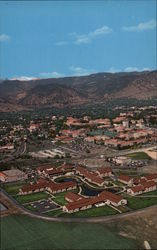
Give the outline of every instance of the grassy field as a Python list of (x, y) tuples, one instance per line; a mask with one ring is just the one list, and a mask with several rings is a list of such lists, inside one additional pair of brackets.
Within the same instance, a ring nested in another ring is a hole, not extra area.
[(101, 216), (114, 215), (118, 213), (117, 211), (112, 208), (107, 206), (102, 206), (104, 207), (97, 207), (99, 208), (93, 207), (93, 208), (82, 211), (77, 212), (70, 214), (67, 213), (61, 214), (61, 217), (92, 217)]
[(130, 210), (128, 207), (124, 206), (118, 206), (118, 210), (119, 210), (123, 213), (131, 211)]
[(149, 192), (146, 193), (143, 193), (142, 196), (150, 196), (148, 195), (153, 196), (157, 196), (157, 190)]
[(111, 228), (105, 224), (101, 224), (93, 223), (95, 224), (83, 223), (60, 223), (45, 221), (20, 215), (18, 216), (10, 216), (2, 218), (1, 223), (1, 250), (38, 250), (67, 249), (69, 250), (74, 249), (138, 249), (137, 243), (134, 239), (130, 239), (119, 235), (119, 231), (114, 226)]
[(12, 184), (14, 183), (9, 183), (2, 185), (2, 187), (7, 193), (11, 195), (15, 195), (18, 194), (19, 190), (25, 183), (23, 182), (19, 182), (21, 183), (16, 183)]
[(67, 202), (64, 198), (67, 192), (65, 192), (61, 193), (55, 194), (55, 198), (53, 198), (54, 201), (60, 205), (64, 205), (68, 203)]
[(126, 198), (128, 201), (128, 207), (135, 210), (138, 209), (139, 209), (151, 206), (157, 204), (157, 200), (156, 196), (155, 198), (149, 197), (151, 198), (147, 197), (149, 198), (145, 197), (147, 198), (143, 197), (133, 197), (127, 196)]
[(129, 157), (134, 160), (150, 160), (151, 159), (148, 154), (147, 154), (144, 152), (134, 152), (136, 153), (131, 153), (127, 155)]
[(122, 187), (126, 185), (118, 181), (113, 181), (114, 184), (118, 186), (121, 186)]
[(35, 193), (26, 195), (18, 195), (14, 197), (18, 202), (22, 204), (30, 202), (33, 202), (39, 200), (46, 199), (50, 197), (50, 195), (44, 192), (37, 192), (39, 193)]
[(45, 213), (43, 215), (51, 216), (54, 217), (52, 216), (57, 217), (64, 212), (62, 210), (62, 209), (55, 209), (57, 210), (53, 210)]
[(37, 209), (32, 206), (29, 204), (27, 205), (24, 206), (24, 207), (29, 210), (33, 212), (37, 212)]

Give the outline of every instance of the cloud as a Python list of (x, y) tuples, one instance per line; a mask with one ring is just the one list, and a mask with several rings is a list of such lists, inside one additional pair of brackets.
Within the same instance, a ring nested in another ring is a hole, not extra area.
[(134, 67), (129, 66), (131, 67), (127, 67), (123, 69), (121, 69), (117, 68), (113, 66), (111, 67), (106, 71), (110, 73), (126, 72), (139, 72), (146, 71), (150, 71), (153, 69), (146, 67), (142, 68)]
[(0, 37), (0, 42), (10, 41), (10, 36), (9, 36), (5, 34), (1, 34)]
[(86, 44), (91, 42), (91, 39), (86, 35), (76, 35), (76, 39), (74, 43), (77, 44)]
[(147, 71), (151, 71), (152, 69), (146, 67), (142, 68), (132, 67), (127, 67), (123, 70), (126, 72), (138, 72)]
[(58, 78), (63, 77), (66, 75), (56, 72), (42, 72), (44, 73), (40, 73), (39, 76), (42, 78)]
[(121, 71), (121, 70), (117, 68), (112, 66), (112, 67), (109, 68), (108, 72), (112, 73), (116, 73)]
[(95, 71), (95, 70), (90, 69), (86, 69), (81, 67), (70, 66), (69, 68), (72, 73), (73, 76), (83, 76), (88, 75), (96, 72)]
[(59, 41), (53, 44), (56, 46), (65, 46), (69, 44), (78, 44), (76, 45), (83, 44), (87, 44), (91, 42), (92, 40), (103, 36), (112, 32), (112, 29), (107, 26), (104, 25), (104, 26), (86, 34), (79, 34), (75, 32), (67, 34), (71, 37), (69, 41)]
[(85, 44), (89, 43), (94, 39), (101, 37), (112, 32), (112, 29), (110, 27), (106, 26), (102, 26), (102, 27), (95, 30), (86, 34), (80, 34), (74, 33), (70, 34), (72, 35), (74, 39), (74, 43), (79, 45), (80, 44)]
[(124, 31), (135, 32), (139, 32), (149, 30), (153, 30), (157, 25), (156, 21), (155, 20), (151, 20), (147, 22), (139, 23), (138, 25), (134, 26), (123, 26), (121, 29)]
[(40, 73), (38, 77), (33, 77), (29, 76), (31, 77), (25, 76), (19, 76), (11, 78), (11, 80), (27, 81), (40, 79), (41, 78), (57, 78), (64, 77), (64, 74), (61, 74), (57, 72), (42, 72), (44, 73)]
[[(134, 67), (126, 67), (125, 69), (121, 69), (113, 66), (111, 67), (107, 70), (105, 72), (113, 73), (124, 72), (139, 72), (146, 71), (150, 71), (153, 70), (147, 67), (142, 68)], [(70, 66), (69, 69), (72, 73), (72, 76), (84, 76), (96, 73), (98, 72), (93, 69), (87, 69), (80, 67)]]
[(104, 26), (100, 28), (95, 30), (96, 31), (94, 31), (90, 33), (89, 32), (89, 36), (94, 37), (100, 36), (106, 34), (108, 34), (112, 32), (112, 29), (107, 26)]
[(58, 46), (63, 46), (68, 45), (68, 42), (66, 41), (59, 41), (61, 42), (56, 42), (55, 45)]
[(39, 78), (33, 77), (21, 76), (19, 77), (15, 77), (11, 78), (11, 80), (15, 80), (24, 81), (36, 80)]

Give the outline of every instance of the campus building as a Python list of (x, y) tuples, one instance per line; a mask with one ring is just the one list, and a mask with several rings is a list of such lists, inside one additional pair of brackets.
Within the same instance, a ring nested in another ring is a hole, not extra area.
[(51, 176), (49, 177), (53, 176), (62, 175), (68, 172), (68, 173), (72, 173), (74, 169), (74, 165), (70, 164), (64, 164), (59, 167), (55, 167), (51, 165), (41, 166), (39, 166), (36, 170), (38, 174), (44, 174), (46, 176)]
[(68, 190), (72, 190), (77, 188), (77, 183), (73, 181), (68, 181), (70, 182), (56, 183), (52, 182), (46, 187), (46, 191), (47, 190), (51, 193), (53, 194), (63, 192)]
[(46, 190), (53, 194), (63, 192), (69, 190), (76, 189), (77, 187), (77, 183), (75, 182), (69, 181), (71, 182), (57, 183), (50, 181), (52, 182), (50, 182), (46, 180), (41, 180), (43, 181), (38, 181), (37, 183), (33, 184), (29, 184), (25, 185), (19, 190), (19, 194), (24, 195), (37, 192), (44, 191)]
[(17, 181), (24, 180), (28, 178), (27, 174), (26, 174), (22, 171), (18, 169), (11, 169), (13, 170), (8, 170), (0, 172), (0, 180), (3, 182), (12, 182)]
[(68, 192), (65, 196), (64, 199), (69, 202), (75, 202), (83, 198), (82, 197), (82, 196), (78, 194), (72, 192)]
[(99, 186), (103, 186), (104, 183), (104, 179), (98, 175), (98, 173), (90, 171), (89, 171), (85, 168), (81, 166), (78, 166), (76, 169), (76, 174), (78, 174), (83, 177), (84, 177), (84, 179), (90, 182)]
[(97, 174), (101, 177), (111, 177), (112, 175), (112, 169), (109, 167), (100, 167), (102, 168), (98, 168), (96, 171)]
[(0, 180), (1, 182), (5, 182), (7, 178), (6, 174), (5, 174), (2, 172), (0, 172)]
[(42, 180), (44, 181), (38, 181), (37, 183), (24, 185), (24, 186), (20, 188), (19, 193), (21, 195), (25, 195), (38, 192), (43, 191), (45, 191), (47, 186), (48, 186), (50, 182), (46, 180)]
[(133, 178), (126, 175), (122, 175), (118, 176), (118, 181), (129, 186), (132, 186), (133, 184)]
[(133, 187), (127, 190), (128, 194), (130, 194), (134, 196), (139, 195), (146, 192), (150, 192), (156, 190), (157, 188), (157, 184), (153, 181), (147, 181), (143, 182), (143, 183)]
[(90, 198), (85, 198), (83, 197), (72, 202), (69, 202), (67, 205), (63, 206), (63, 211), (67, 212), (68, 213), (72, 213), (77, 212), (81, 210), (85, 210), (91, 208), (95, 205), (99, 206), (100, 205), (106, 205), (104, 204), (111, 205), (116, 206), (116, 207), (121, 205), (125, 205), (127, 204), (127, 200), (120, 196), (107, 191), (102, 191), (98, 196)]

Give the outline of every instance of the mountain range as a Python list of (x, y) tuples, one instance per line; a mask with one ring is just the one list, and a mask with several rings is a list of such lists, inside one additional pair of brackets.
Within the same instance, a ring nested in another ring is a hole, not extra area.
[(155, 98), (157, 98), (157, 71), (145, 71), (143, 72), (135, 72), (125, 73), (122, 72), (118, 73), (100, 73), (92, 74), (87, 76), (69, 77), (60, 78), (38, 79), (31, 80), (27, 81), (13, 80), (0, 80), (0, 112), (9, 111), (15, 111), (31, 109), (35, 108), (56, 107), (60, 108), (64, 107), (71, 106), (94, 103), (104, 103), (111, 100), (122, 99), (130, 99), (134, 98), (140, 100), (145, 100)]

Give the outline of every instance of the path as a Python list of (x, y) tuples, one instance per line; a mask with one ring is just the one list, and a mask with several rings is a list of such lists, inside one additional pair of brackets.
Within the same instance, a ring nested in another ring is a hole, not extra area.
[(143, 213), (152, 209), (153, 207), (157, 209), (157, 205), (153, 205), (153, 206), (137, 210), (115, 215), (107, 216), (94, 217), (86, 218), (75, 218), (51, 217), (36, 214), (26, 209), (22, 206), (17, 203), (14, 199), (7, 194), (4, 190), (0, 189), (0, 190), (5, 197), (12, 203), (25, 215), (27, 215), (34, 218), (41, 219), (49, 221), (62, 222), (79, 222), (84, 223), (89, 222), (93, 223), (104, 222), (110, 222), (118, 220), (122, 218), (128, 218), (129, 215), (139, 215)]

